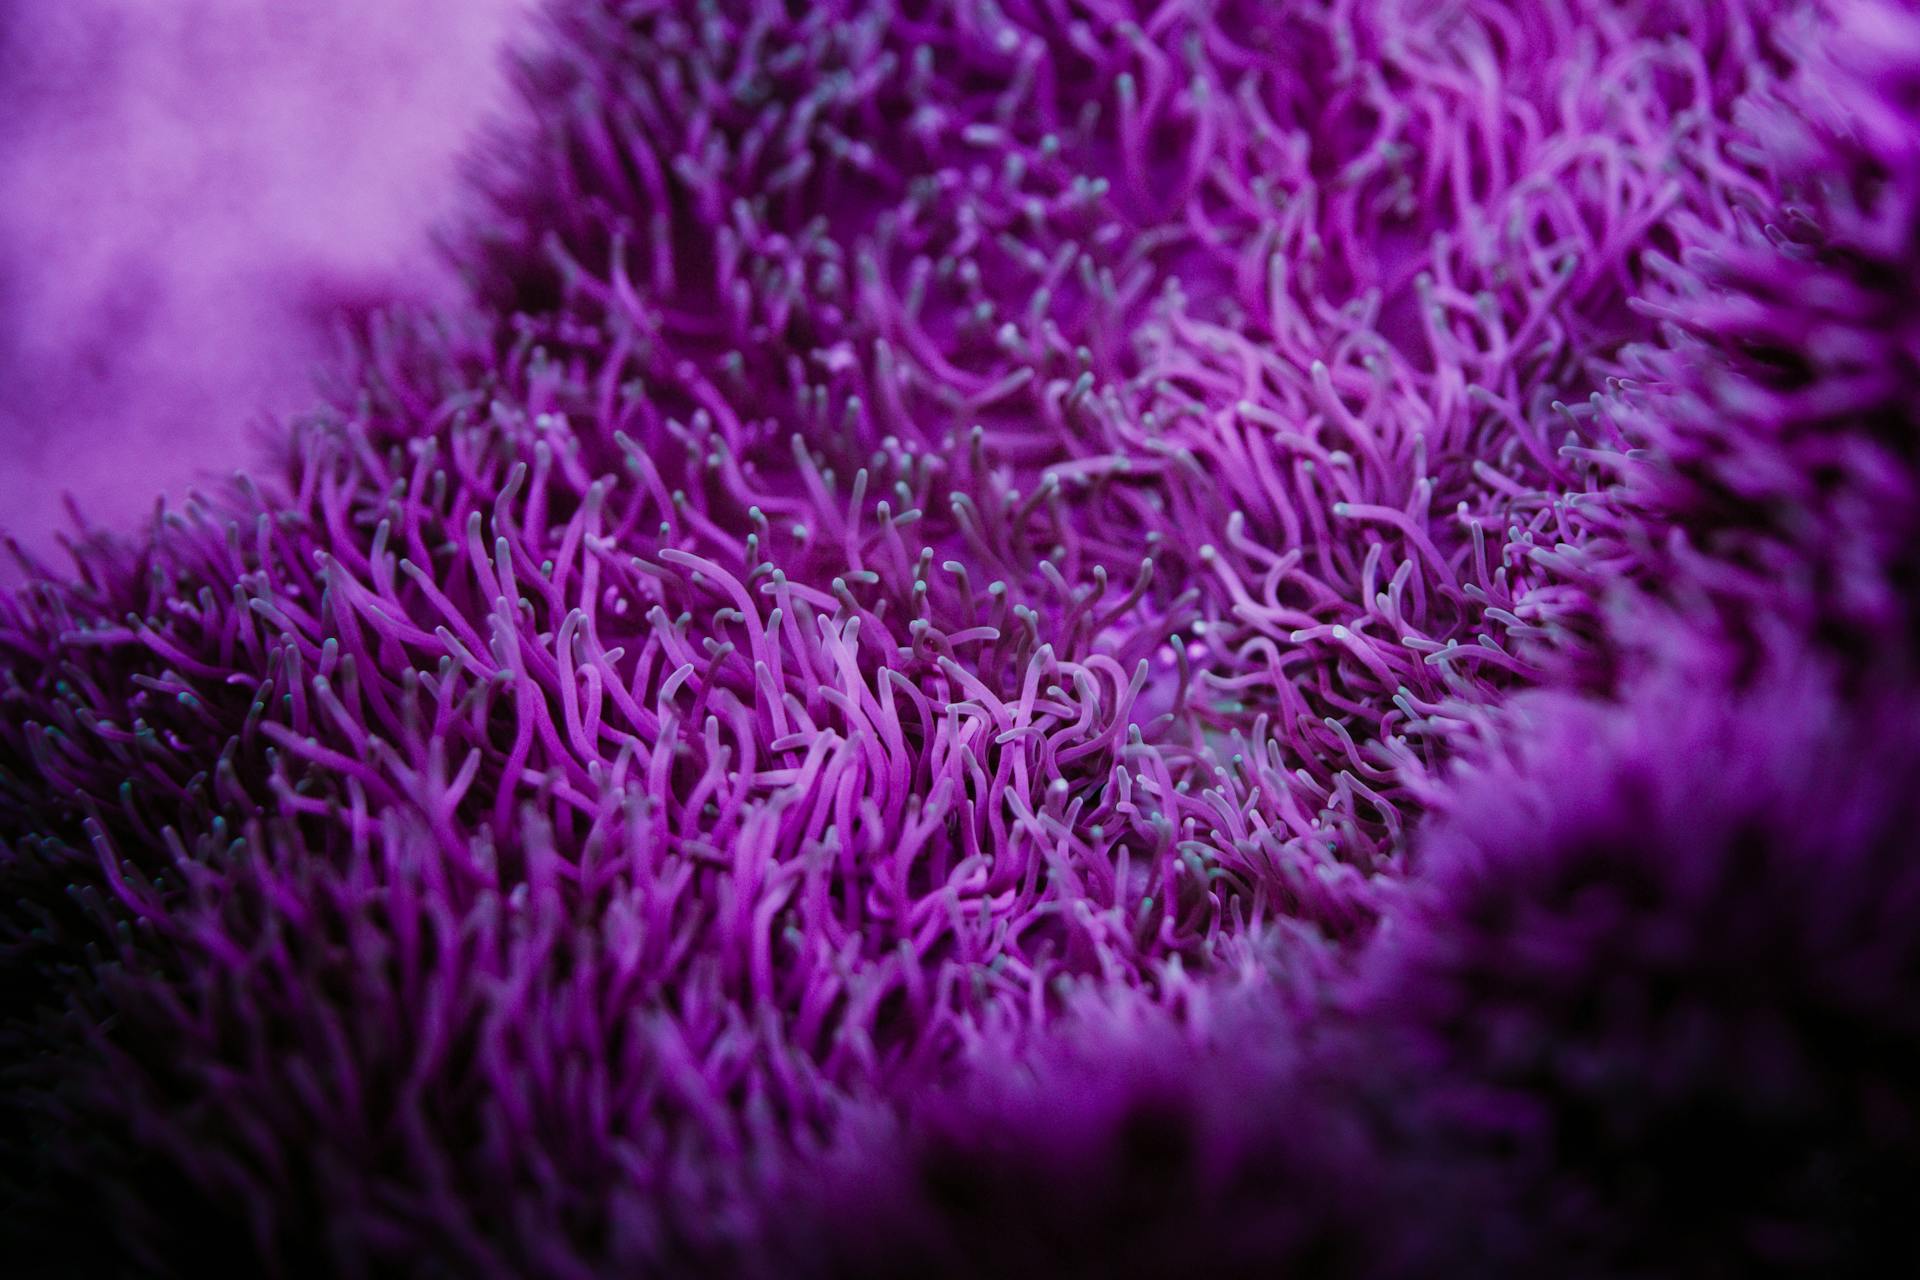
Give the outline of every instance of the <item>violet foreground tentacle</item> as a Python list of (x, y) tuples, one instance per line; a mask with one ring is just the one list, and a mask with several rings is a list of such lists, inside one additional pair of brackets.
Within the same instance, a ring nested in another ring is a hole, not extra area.
[(196, 498), (133, 541), (95, 534), (0, 600), (0, 1120), (11, 1235), (93, 1270), (291, 1274), (1675, 1274), (1851, 1271), (1914, 1241), (1916, 1026), (1913, 689), (1919, 19), (1893, 0), (1656, 2), (952, 0), (571, 2), (520, 70), (527, 107), (476, 166), (477, 212), (453, 245), (471, 292), (459, 314), (387, 317), (364, 335), (329, 407), (291, 425), (276, 468)]

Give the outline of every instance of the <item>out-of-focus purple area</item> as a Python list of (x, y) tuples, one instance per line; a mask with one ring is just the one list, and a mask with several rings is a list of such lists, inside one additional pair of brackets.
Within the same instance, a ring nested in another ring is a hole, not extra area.
[(430, 231), (453, 213), (460, 154), (504, 91), (498, 54), (530, 0), (178, 0), (130, 5), (120, 0), (7, 0), (0, 12), (0, 525), (40, 554), (55, 554), (68, 491), (91, 520), (123, 527), (142, 517), (162, 493), (178, 498), (198, 474), (229, 471), (249, 460), (261, 422), (305, 404), (340, 308), (442, 296), (453, 281), (431, 249)]

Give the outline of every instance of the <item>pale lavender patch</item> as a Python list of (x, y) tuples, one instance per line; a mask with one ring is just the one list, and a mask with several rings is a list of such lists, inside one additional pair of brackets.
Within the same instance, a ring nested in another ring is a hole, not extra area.
[(0, 290), (8, 320), (0, 329), (0, 524), (39, 554), (54, 554), (67, 491), (91, 519), (123, 528), (144, 514), (162, 492), (177, 500), (201, 472), (227, 473), (253, 457), (252, 430), (269, 415), (303, 408), (338, 315), (397, 301), (434, 301), (451, 295), (452, 273), (433, 252), (429, 230), (451, 212), (459, 155), (499, 95), (497, 52), (528, 0), (346, 0), (318, 7), (208, 0), (131, 7), (100, 0), (17, 0), (0, 32)]

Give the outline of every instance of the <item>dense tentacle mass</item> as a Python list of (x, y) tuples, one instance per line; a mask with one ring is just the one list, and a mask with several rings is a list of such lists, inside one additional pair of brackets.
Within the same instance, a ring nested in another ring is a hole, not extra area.
[[(98, 536), (0, 601), (0, 1029), (9, 1051), (1, 1122), (22, 1241), (71, 1230), (111, 1268), (578, 1276), (765, 1269), (1174, 1274), (1195, 1257), (1230, 1275), (1290, 1267), (1385, 1275), (1556, 1266), (1605, 1233), (1668, 1228), (1631, 1169), (1652, 1149), (1610, 1129), (1614, 1081), (1672, 1062), (1678, 1090), (1617, 1114), (1664, 1124), (1776, 1027), (1718, 1005), (1721, 966), (1766, 962), (1810, 984), (1786, 1024), (1816, 1058), (1831, 1017), (1910, 1056), (1899, 788), (1815, 778), (1771, 809), (1742, 801), (1856, 711), (1820, 684), (1829, 658), (1912, 647), (1914, 95), (1920, 31), (1896, 4), (1023, 0), (583, 1), (559, 5), (520, 74), (527, 107), (480, 158), (471, 221), (451, 240), (471, 293), (460, 312), (372, 325), (324, 408), (290, 427), (276, 469), (195, 499), (133, 542)], [(1813, 1214), (1905, 1160), (1913, 1134), (1861, 1119), (1902, 1086), (1829, 1059), (1738, 1099), (1821, 1098), (1759, 1138), (1773, 1154), (1844, 1111)], [(1701, 756), (1765, 720), (1728, 707), (1804, 659), (1813, 694), (1769, 708), (1799, 726), (1695, 803)], [(1736, 1206), (1703, 1205), (1689, 1265), (1822, 1178), (1764, 1163)], [(1696, 1054), (1583, 1002), (1651, 999), (1672, 976), (1721, 1047)], [(1851, 1218), (1840, 1246), (1793, 1214), (1745, 1256), (1831, 1264), (1891, 1219)], [(1724, 911), (1741, 923), (1717, 955), (1663, 949)], [(1876, 894), (1854, 962), (1823, 947)], [(1646, 792), (1633, 734), (1677, 755)], [(1485, 1123), (1473, 1099), (1508, 1099), (1523, 1135)], [(1849, 845), (1821, 898), (1820, 831)], [(1661, 697), (1695, 706), (1661, 745)], [(1886, 716), (1861, 719), (1862, 742), (1899, 738)], [(1398, 1225), (1365, 1206), (1412, 1197)], [(1619, 954), (1593, 940), (1633, 917)], [(1826, 803), (1857, 816), (1796, 825)]]

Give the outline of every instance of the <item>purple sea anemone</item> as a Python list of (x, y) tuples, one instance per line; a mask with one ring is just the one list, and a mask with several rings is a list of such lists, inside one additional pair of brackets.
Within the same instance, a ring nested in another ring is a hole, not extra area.
[[(1813, 698), (1748, 710), (1738, 680), (1660, 681), (1644, 639), (1741, 572), (1820, 583), (1833, 554), (1878, 646), (1905, 602), (1903, 463), (1912, 373), (1901, 284), (1907, 159), (1903, 13), (1855, 4), (1830, 48), (1783, 4), (906, 2), (676, 4), (576, 0), (519, 70), (527, 108), (482, 155), (473, 216), (452, 240), (467, 303), (370, 323), (330, 405), (291, 424), (274, 469), (197, 496), (134, 540), (95, 534), (0, 603), (0, 1128), (10, 1237), (99, 1271), (550, 1275), (1015, 1268), (1172, 1274), (1194, 1255), (1229, 1273), (1433, 1274), (1578, 1256), (1641, 1271), (1671, 1228), (1679, 1267), (1710, 1255), (1832, 1264), (1891, 1221), (1844, 1199), (1862, 1176), (1906, 1170), (1906, 782), (1891, 720)], [(1766, 1154), (1682, 1223), (1642, 1135), (1725, 1085), (1749, 1051), (1780, 1056), (1732, 1092), (1715, 1140), (1752, 1123)], [(1835, 165), (1849, 177), (1810, 232), (1760, 248), (1738, 211), (1796, 199)], [(1823, 672), (1832, 650), (1821, 607), (1794, 605), (1761, 631)], [(1812, 292), (1818, 323), (1756, 302), (1737, 330), (1710, 317), (1786, 280)], [(1746, 474), (1810, 477), (1833, 502), (1746, 493)], [(1834, 92), (1859, 65), (1873, 74), (1789, 131), (1779, 106)], [(1674, 985), (1677, 1030), (1613, 1010)], [(1576, 697), (1680, 686), (1684, 716), (1637, 695), (1610, 707)], [(1782, 1150), (1838, 1151), (1835, 1193)], [(1759, 1003), (1728, 1002), (1727, 976), (1764, 963)], [(869, 1239), (847, 1239), (854, 1195), (889, 1215)], [(1724, 759), (1712, 748), (1779, 720), (1778, 734)], [(1817, 748), (1854, 772), (1787, 774)], [(1412, 1189), (1421, 1203), (1381, 1223), (1379, 1199)], [(1481, 1127), (1473, 1097), (1514, 1102)], [(1704, 670), (1741, 656), (1711, 639)]]
[(1420, 845), (1422, 873), (1355, 963), (1216, 983), (1199, 1008), (1174, 1019), (1123, 995), (1074, 1009), (1015, 1065), (915, 1102), (907, 1122), (852, 1136), (797, 1252), (825, 1274), (1515, 1276), (1881, 1275), (1890, 1259), (1920, 1256), (1910, 1209), (1920, 1191), (1920, 934), (1920, 870), (1910, 858), (1920, 760), (1911, 694), (1889, 706), (1851, 710), (1822, 676), (1801, 670), (1719, 685), (1654, 677), (1616, 704), (1529, 693), (1500, 712), (1506, 746), (1457, 775)]
[(1649, 255), (1650, 285), (1636, 307), (1661, 321), (1663, 341), (1630, 358), (1631, 388), (1620, 402), (1626, 435), (1646, 455), (1630, 474), (1628, 537), (1650, 550), (1641, 574), (1647, 585), (1744, 646), (1754, 632), (1781, 628), (1810, 637), (1869, 679), (1891, 664), (1890, 679), (1908, 680), (1920, 633), (1920, 524), (1920, 332), (1914, 291), (1915, 231), (1920, 225), (1920, 17), (1907, 5), (1850, 0), (1803, 13), (1780, 38), (1797, 68), (1784, 78), (1764, 77), (1740, 103), (1738, 137), (1745, 175), (1726, 187), (1732, 201), (1713, 222), (1691, 217), (1680, 224), (1680, 260)]
[(1002, 1070), (978, 1070), (956, 1088), (914, 1100), (905, 1123), (888, 1116), (852, 1123), (833, 1157), (808, 1172), (815, 1184), (794, 1189), (809, 1209), (780, 1241), (785, 1273), (847, 1277), (980, 1275), (1122, 1277), (1175, 1275), (1376, 1274), (1410, 1226), (1404, 1217), (1391, 1232), (1369, 1232), (1372, 1149), (1352, 1107), (1325, 1108), (1307, 1080), (1301, 1020), (1325, 995), (1297, 975), (1251, 971), (1201, 984), (1177, 1018), (1124, 990), (1090, 991)]
[(1920, 1192), (1920, 933), (1920, 871), (1912, 857), (1920, 765), (1911, 698), (1853, 713), (1804, 675), (1773, 678), (1751, 693), (1656, 684), (1618, 708), (1531, 701), (1516, 727), (1519, 746), (1466, 781), (1424, 843), (1425, 883), (1365, 964), (1350, 1002), (1357, 1025), (1329, 1058), (1382, 1131), (1384, 1184), (1439, 1207), (1448, 1227), (1427, 1258), (1488, 1275), (1880, 1275), (1892, 1258), (1920, 1257), (1911, 1208)]

